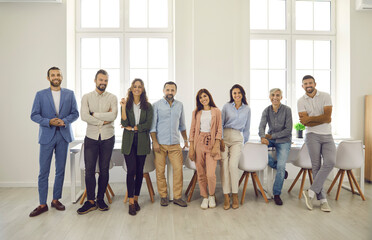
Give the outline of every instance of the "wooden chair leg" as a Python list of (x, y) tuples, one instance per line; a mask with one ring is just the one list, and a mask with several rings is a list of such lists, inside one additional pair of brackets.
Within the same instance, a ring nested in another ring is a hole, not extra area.
[(243, 189), (243, 191), (241, 199), (241, 205), (243, 205), (245, 197), (247, 185), (249, 176), (249, 172), (244, 172), (243, 175), (245, 175), (245, 181)]
[(299, 195), (299, 199), (301, 199), (303, 190), (306, 177), (306, 175), (307, 171), (305, 169), (303, 172), (303, 175), (301, 183)]
[(244, 171), (239, 181), (238, 188), (240, 186), (242, 181), (243, 181), (244, 178), (247, 173), (245, 172)]
[(328, 195), (331, 191), (341, 173), (341, 168), (336, 175), (333, 181), (332, 182), (332, 183), (327, 192)]
[(288, 191), (289, 192), (292, 190), (299, 178), (304, 170), (305, 169), (301, 169), (293, 182)]
[(190, 202), (195, 188), (197, 181), (197, 175), (195, 175), (195, 177), (193, 181), (192, 180), (192, 185), (190, 189), (189, 195), (187, 199), (187, 202)]
[(309, 175), (310, 185), (314, 184), (313, 183), (312, 169), (311, 171), (311, 169), (307, 169), (308, 175)]
[(341, 170), (341, 175), (338, 187), (336, 196), (335, 200), (338, 200), (342, 184), (345, 172), (345, 170)]
[(258, 193), (255, 179), (253, 175), (251, 174), (253, 185), (256, 196), (257, 198), (258, 194)]
[(196, 172), (195, 170), (192, 178), (193, 179), (191, 179), (187, 189), (185, 193), (185, 196), (187, 196), (191, 187), (195, 177), (196, 177)]
[(363, 201), (364, 201), (366, 200), (364, 196), (362, 191), (361, 190), (359, 185), (355, 178), (355, 177), (352, 171), (350, 169), (350, 173), (352, 180), (353, 178), (354, 184), (355, 184), (358, 191)]
[(125, 205), (126, 202), (127, 204), (128, 198), (128, 191), (126, 191), (125, 197), (123, 201)]
[(87, 191), (86, 188), (81, 198), (80, 202), (81, 206), (83, 204), (85, 199), (87, 196)]
[(146, 181), (147, 186), (150, 197), (152, 204), (154, 201), (154, 195), (152, 191), (152, 187), (151, 184), (152, 186), (151, 180), (149, 174), (150, 173), (144, 173), (144, 175), (143, 175)]
[(352, 192), (354, 195), (355, 192), (352, 181), (351, 176), (351, 172), (350, 174), (351, 170), (347, 170), (347, 174), (350, 186)]
[(112, 200), (109, 193), (108, 189), (106, 187), (106, 193), (105, 191), (106, 195), (107, 198), (109, 203), (111, 204), (112, 202)]
[(259, 187), (260, 191), (262, 195), (265, 200), (266, 203), (268, 203), (268, 200), (265, 193), (263, 188), (259, 180), (259, 178), (258, 178), (256, 173), (254, 172), (255, 173), (251, 173), (255, 179), (255, 180)]
[(110, 192), (112, 197), (116, 196), (115, 195), (109, 183), (107, 186), (107, 187), (109, 191)]

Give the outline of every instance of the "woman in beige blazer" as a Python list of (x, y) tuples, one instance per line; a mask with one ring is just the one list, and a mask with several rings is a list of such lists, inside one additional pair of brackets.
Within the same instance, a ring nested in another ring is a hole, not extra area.
[(203, 198), (201, 206), (202, 209), (213, 208), (216, 206), (215, 197), (216, 177), (215, 172), (217, 164), (217, 160), (221, 159), (220, 150), (220, 142), (222, 135), (222, 130), (221, 111), (216, 106), (211, 95), (207, 89), (202, 89), (198, 91), (196, 98), (196, 109), (193, 111), (192, 120), (190, 131), (190, 141), (189, 158), (196, 162), (197, 174), (200, 189), (200, 193)]

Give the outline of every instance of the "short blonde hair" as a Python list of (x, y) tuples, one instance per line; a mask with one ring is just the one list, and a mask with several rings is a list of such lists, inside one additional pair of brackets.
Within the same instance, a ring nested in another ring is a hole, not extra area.
[(274, 88), (270, 90), (270, 95), (278, 91), (279, 91), (281, 96), (282, 96), (282, 90), (279, 88)]

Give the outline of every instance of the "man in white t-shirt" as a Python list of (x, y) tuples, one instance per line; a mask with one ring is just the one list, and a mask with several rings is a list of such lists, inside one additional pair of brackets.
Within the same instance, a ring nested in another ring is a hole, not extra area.
[[(312, 171), (314, 179), (313, 183), (309, 189), (304, 191), (303, 192), (308, 209), (312, 210), (313, 206), (312, 201), (315, 195), (321, 203), (321, 210), (325, 212), (330, 212), (331, 210), (328, 204), (323, 187), (325, 181), (335, 165), (336, 157), (336, 149), (332, 135), (331, 125), (332, 105), (331, 96), (327, 93), (318, 91), (316, 88), (315, 78), (310, 75), (303, 76), (302, 86), (307, 93), (298, 100), (298, 111), (301, 123), (306, 126), (306, 137), (305, 142), (308, 148), (312, 164)], [(323, 164), (321, 164), (321, 157), (323, 157)]]

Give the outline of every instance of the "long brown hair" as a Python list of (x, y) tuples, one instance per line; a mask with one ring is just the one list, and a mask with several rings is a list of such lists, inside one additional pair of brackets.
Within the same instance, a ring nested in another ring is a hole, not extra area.
[(200, 99), (200, 96), (204, 93), (208, 95), (209, 99), (209, 106), (212, 107), (216, 107), (216, 105), (215, 104), (212, 96), (208, 90), (203, 88), (199, 90), (196, 96), (196, 106), (195, 117), (197, 113), (205, 107), (201, 104), (199, 97)]
[(127, 95), (127, 100), (126, 107), (128, 110), (132, 109), (134, 100), (134, 97), (132, 92), (132, 88), (134, 88), (134, 84), (139, 81), (141, 85), (143, 90), (141, 95), (140, 96), (140, 109), (147, 110), (149, 104), (145, 89), (143, 80), (138, 78), (136, 78), (132, 81), (131, 86), (128, 90)]
[(235, 102), (234, 101), (232, 94), (232, 91), (236, 88), (238, 88), (240, 91), (242, 95), (242, 103), (246, 104), (247, 106), (248, 104), (246, 98), (246, 94), (244, 89), (241, 85), (237, 84), (235, 84), (235, 86), (234, 84), (230, 90), (230, 99), (229, 103)]

